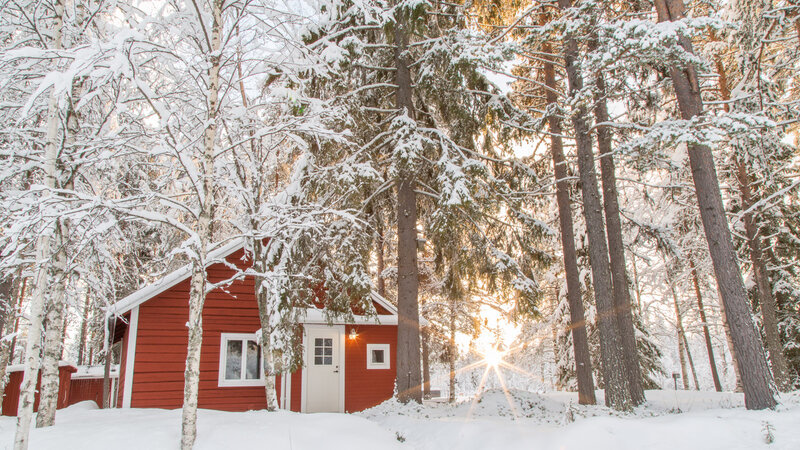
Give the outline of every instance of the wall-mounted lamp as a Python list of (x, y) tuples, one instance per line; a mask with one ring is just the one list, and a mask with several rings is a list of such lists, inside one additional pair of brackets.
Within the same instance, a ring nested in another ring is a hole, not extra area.
[(358, 335), (358, 334), (355, 329), (356, 328), (352, 328), (349, 334), (349, 338), (350, 340), (354, 340), (357, 339)]

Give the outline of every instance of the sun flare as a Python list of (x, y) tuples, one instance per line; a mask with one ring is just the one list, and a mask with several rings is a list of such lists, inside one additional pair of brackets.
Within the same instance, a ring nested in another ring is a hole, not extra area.
[(505, 353), (499, 350), (495, 347), (488, 347), (483, 353), (484, 360), (487, 366), (496, 367), (500, 365), (503, 361), (503, 357)]

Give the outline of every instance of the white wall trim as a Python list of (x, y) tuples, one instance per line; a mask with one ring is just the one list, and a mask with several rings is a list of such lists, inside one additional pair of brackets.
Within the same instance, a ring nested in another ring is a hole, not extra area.
[[(367, 369), (390, 369), (391, 365), (390, 344), (366, 344), (366, 350), (367, 354), (366, 357)], [(372, 350), (384, 350), (384, 363), (378, 363), (372, 362)]]
[[(235, 387), (262, 386), (266, 385), (263, 372), (263, 366), (259, 366), (259, 379), (250, 379), (230, 380), (224, 379), (227, 347), (226, 345), (229, 340), (237, 341), (245, 341), (250, 340), (258, 343), (255, 333), (220, 333), (220, 340), (219, 362), (218, 373), (218, 387)], [(242, 377), (245, 377), (247, 349), (243, 342), (241, 360)]]
[(307, 363), (308, 347), (308, 329), (310, 325), (305, 325), (303, 328), (302, 344), (303, 352), (303, 364), (301, 378), (301, 398), (300, 413), (306, 413), (307, 393), (307, 385), (308, 367)]
[(337, 329), (339, 332), (339, 357), (340, 361), (339, 376), (339, 387), (340, 391), (339, 402), (339, 412), (344, 412), (345, 398), (345, 337), (345, 325), (325, 325), (305, 324), (303, 328), (303, 367), (301, 381), (301, 412), (306, 414), (307, 396), (308, 370), (310, 359), (310, 355), (308, 335), (308, 329)]
[(131, 311), (131, 315), (128, 330), (128, 338), (126, 354), (125, 375), (124, 382), (122, 408), (131, 408), (132, 387), (133, 383), (135, 359), (136, 347), (136, 343), (138, 332), (139, 306), (135, 306)]

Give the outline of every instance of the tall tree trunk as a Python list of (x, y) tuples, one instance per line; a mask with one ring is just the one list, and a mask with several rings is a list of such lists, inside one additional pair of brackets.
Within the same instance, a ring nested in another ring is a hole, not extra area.
[[(625, 373), (629, 387), (631, 399), (634, 406), (641, 405), (645, 400), (642, 377), (634, 328), (628, 278), (626, 268), (625, 252), (621, 226), (620, 211), (616, 184), (615, 165), (613, 157), (611, 131), (608, 126), (598, 125), (597, 137), (600, 160), (603, 196), (613, 288), (614, 309), (616, 313), (618, 329), (623, 350)], [(599, 125), (610, 122), (605, 95), (605, 81), (600, 73), (596, 78), (596, 93), (595, 116)]]
[(634, 278), (634, 288), (636, 296), (636, 300), (637, 308), (640, 312), (642, 307), (641, 302), (641, 288), (639, 282), (638, 273), (635, 254), (632, 254), (631, 262), (633, 270)]
[[(407, 167), (400, 170), (397, 183), (398, 198), (397, 206), (398, 266), (398, 335), (396, 364), (397, 370), (397, 398), (402, 402), (414, 401), (420, 404), (422, 399), (420, 361), (420, 338), (418, 292), (419, 288), (419, 279), (417, 255), (417, 211), (414, 173)], [(401, 114), (406, 114), (412, 121), (414, 118), (414, 107), (412, 97), (412, 85), (409, 65), (405, 55), (408, 39), (405, 22), (401, 19), (395, 26), (395, 81), (397, 86), (396, 103)], [(399, 12), (401, 18), (404, 12)]]
[(740, 367), (733, 342), (732, 335), (723, 302), (720, 301), (720, 310), (728, 348), (731, 354), (735, 378), (734, 392), (743, 392), (742, 380), (739, 367)]
[[(55, 249), (53, 269), (53, 281), (50, 293), (51, 301), (46, 311), (45, 326), (45, 338), (42, 361), (41, 386), (36, 426), (40, 428), (54, 425), (59, 393), (59, 363), (62, 357), (66, 329), (67, 307), (65, 295), (70, 275), (67, 266), (67, 255), (66, 250), (69, 238), (69, 227), (66, 221), (60, 220), (57, 225), (55, 232)], [(75, 104), (80, 94), (82, 81), (76, 77), (72, 83), (66, 114), (63, 144), (66, 149), (74, 147), (79, 127), (78, 117)], [(69, 191), (73, 189), (74, 185), (71, 177), (61, 188)]]
[(698, 274), (694, 261), (690, 258), (689, 261), (698, 308), (703, 330), (709, 361), (712, 377), (716, 391), (721, 392), (722, 388), (717, 369), (710, 332), (709, 327), (704, 308), (701, 292)]
[[(776, 301), (774, 296), (761, 246), (761, 241), (755, 218), (751, 209), (755, 203), (752, 194), (750, 186), (750, 176), (744, 161), (741, 157), (734, 157), (734, 162), (742, 206), (746, 241), (748, 245), (758, 301), (762, 314), (762, 323), (773, 376), (778, 388), (783, 391), (790, 388), (787, 365), (782, 346), (777, 322)], [(718, 56), (715, 63), (719, 76), (720, 97), (724, 102), (725, 111), (729, 110), (728, 103), (731, 99), (731, 92), (724, 65)]]
[(678, 347), (679, 359), (684, 390), (689, 390), (689, 383), (688, 372), (686, 362), (686, 346), (687, 342), (684, 337), (683, 319), (677, 294), (674, 277), (668, 268), (667, 273), (668, 281), (673, 299), (673, 303), (676, 316), (676, 332)]
[(454, 403), (456, 398), (456, 358), (457, 354), (456, 337), (456, 318), (457, 312), (456, 299), (450, 298), (450, 305), (449, 328), (449, 347), (448, 356), (449, 378), (449, 390), (448, 399), (450, 403)]
[(430, 332), (429, 327), (423, 327), (421, 332), (422, 364), (423, 394), (423, 398), (427, 399), (431, 398), (430, 366), (430, 350), (429, 346)]
[(109, 408), (110, 404), (110, 372), (113, 356), (113, 347), (114, 337), (116, 333), (116, 327), (117, 317), (113, 316), (107, 320), (106, 319), (105, 327), (108, 333), (105, 342), (105, 358), (104, 367), (103, 390), (102, 408), (105, 409)]
[(254, 259), (253, 265), (257, 273), (255, 277), (255, 290), (261, 327), (261, 334), (260, 345), (262, 361), (262, 369), (265, 381), (265, 388), (266, 410), (273, 411), (278, 409), (276, 382), (276, 376), (280, 371), (276, 369), (271, 339), (273, 330), (273, 308), (269, 301), (269, 292), (266, 279), (263, 275), (267, 270), (267, 251), (260, 238), (253, 239)]
[[(589, 253), (597, 310), (597, 318), (600, 340), (603, 377), (605, 385), (605, 399), (606, 405), (618, 410), (628, 410), (633, 406), (625, 373), (625, 364), (614, 309), (613, 290), (603, 214), (589, 133), (588, 115), (586, 105), (580, 102), (573, 113), (572, 120), (574, 126), (586, 226), (589, 243)], [(574, 99), (583, 89), (583, 81), (578, 67), (579, 54), (577, 40), (568, 32), (565, 36), (564, 50), (570, 97)], [(571, 0), (558, 0), (559, 6), (563, 11), (571, 7)]]
[[(35, 392), (39, 374), (42, 330), (51, 254), (51, 239), (55, 231), (55, 222), (49, 222), (38, 236), (35, 247), (35, 278), (34, 289), (29, 308), (29, 324), (24, 362), (25, 367), (20, 389), (20, 395), (14, 444), (14, 450), (27, 450), (34, 403)], [(44, 185), (49, 189), (54, 189), (56, 185), (58, 150), (57, 143), (59, 124), (59, 114), (58, 99), (55, 92), (51, 92), (48, 105), (44, 163)], [(54, 16), (52, 30), (52, 48), (59, 51), (62, 47), (64, 4), (63, 0), (59, 0), (53, 3)], [(49, 197), (49, 193), (45, 191), (44, 196)]]
[(207, 55), (209, 65), (207, 98), (208, 106), (201, 159), (203, 172), (199, 214), (197, 223), (198, 253), (192, 263), (192, 273), (190, 287), (187, 355), (184, 376), (184, 393), (182, 415), (181, 449), (188, 450), (192, 448), (196, 438), (196, 426), (199, 385), (199, 373), (203, 331), (202, 324), (202, 316), (206, 293), (206, 272), (205, 267), (208, 249), (213, 236), (212, 226), (214, 202), (214, 156), (216, 140), (220, 85), (222, 13), (223, 0), (213, 0), (211, 4), (212, 12), (211, 40)]
[(376, 241), (377, 248), (377, 284), (378, 294), (385, 298), (386, 294), (386, 285), (385, 280), (383, 277), (383, 273), (385, 269), (385, 232), (383, 220), (380, 214), (376, 214), (377, 242)]
[(690, 346), (684, 329), (682, 336), (684, 342), (684, 346), (692, 375), (693, 382), (695, 390), (699, 390), (699, 382), (696, 371), (692, 355), (691, 356)]
[(763, 253), (757, 224), (750, 210), (754, 203), (752, 196), (747, 168), (741, 158), (736, 158), (735, 162), (743, 210), (746, 211), (743, 216), (744, 225), (747, 242), (750, 252), (750, 259), (754, 276), (759, 307), (762, 313), (762, 324), (772, 372), (776, 385), (782, 392), (792, 388), (789, 381), (787, 364), (783, 352), (777, 318), (777, 307)]
[[(548, 117), (551, 140), (551, 152), (553, 161), (562, 248), (566, 281), (566, 286), (570, 317), (570, 331), (572, 336), (576, 376), (578, 387), (579, 404), (596, 404), (591, 362), (581, 290), (580, 277), (577, 260), (569, 188), (566, 158), (563, 151), (561, 119), (555, 112)], [(547, 105), (558, 105), (558, 99), (554, 65), (549, 59), (544, 64)], [(543, 48), (544, 55), (552, 55), (552, 49), (549, 43), (544, 43)]]
[[(89, 292), (87, 290), (82, 313), (78, 347), (78, 364), (82, 366), (85, 362), (84, 359), (87, 336), (88, 323), (90, 319), (89, 317), (90, 299)], [(89, 364), (91, 364), (90, 360)]]
[[(722, 300), (725, 306), (742, 379), (747, 409), (762, 409), (774, 407), (777, 403), (774, 396), (774, 385), (761, 342), (756, 330), (747, 302), (747, 296), (737, 262), (725, 213), (711, 150), (708, 146), (691, 143), (687, 147), (700, 213)], [(669, 69), (682, 118), (688, 120), (702, 114), (702, 100), (696, 72), (692, 66), (681, 68), (676, 66)], [(685, 17), (683, 0), (655, 0), (659, 21), (675, 21)], [(679, 42), (687, 52), (692, 52), (691, 42), (685, 37)]]

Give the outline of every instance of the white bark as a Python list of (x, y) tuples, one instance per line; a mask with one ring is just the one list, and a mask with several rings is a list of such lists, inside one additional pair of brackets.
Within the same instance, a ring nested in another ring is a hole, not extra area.
[[(24, 374), (20, 389), (20, 399), (14, 445), (15, 450), (27, 449), (34, 404), (35, 392), (40, 364), (40, 357), (43, 319), (49, 271), (48, 264), (51, 254), (51, 237), (55, 231), (55, 222), (49, 222), (36, 241), (35, 250), (36, 259), (34, 291), (30, 303), (29, 319), (30, 323), (24, 359)], [(57, 143), (59, 120), (58, 102), (55, 93), (52, 93), (48, 103), (46, 139), (44, 161), (44, 182), (46, 187), (53, 189), (56, 185), (56, 162), (58, 155)], [(64, 5), (63, 0), (59, 0), (54, 3), (53, 38), (53, 48), (60, 49), (62, 45), (62, 40)], [(45, 191), (44, 196), (50, 195)]]
[(52, 273), (55, 280), (50, 291), (50, 303), (47, 308), (45, 324), (45, 338), (42, 358), (40, 399), (36, 423), (37, 428), (46, 427), (54, 425), (59, 391), (59, 363), (62, 354), (65, 301), (64, 280), (66, 257), (64, 250), (65, 224), (61, 223), (56, 230), (55, 241), (55, 248), (58, 249), (54, 255), (54, 269)]
[(192, 448), (196, 438), (196, 426), (199, 380), (199, 370), (202, 340), (202, 313), (206, 292), (206, 280), (205, 267), (207, 250), (212, 237), (212, 224), (214, 197), (214, 155), (217, 127), (217, 118), (219, 102), (220, 73), (221, 59), (220, 55), (223, 0), (213, 0), (212, 7), (211, 47), (208, 54), (209, 69), (208, 74), (208, 111), (201, 158), (203, 166), (202, 195), (197, 227), (197, 234), (199, 241), (191, 281), (189, 323), (189, 339), (187, 351), (182, 419), (181, 450), (188, 450)]
[(266, 407), (267, 411), (274, 411), (278, 409), (276, 382), (276, 376), (277, 372), (273, 355), (272, 336), (273, 327), (272, 323), (273, 305), (270, 304), (267, 283), (263, 275), (266, 271), (266, 249), (258, 237), (253, 244), (254, 252), (254, 260), (253, 265), (258, 275), (254, 276), (256, 297), (258, 305), (261, 328), (260, 344), (262, 359), (262, 370), (264, 374)]

